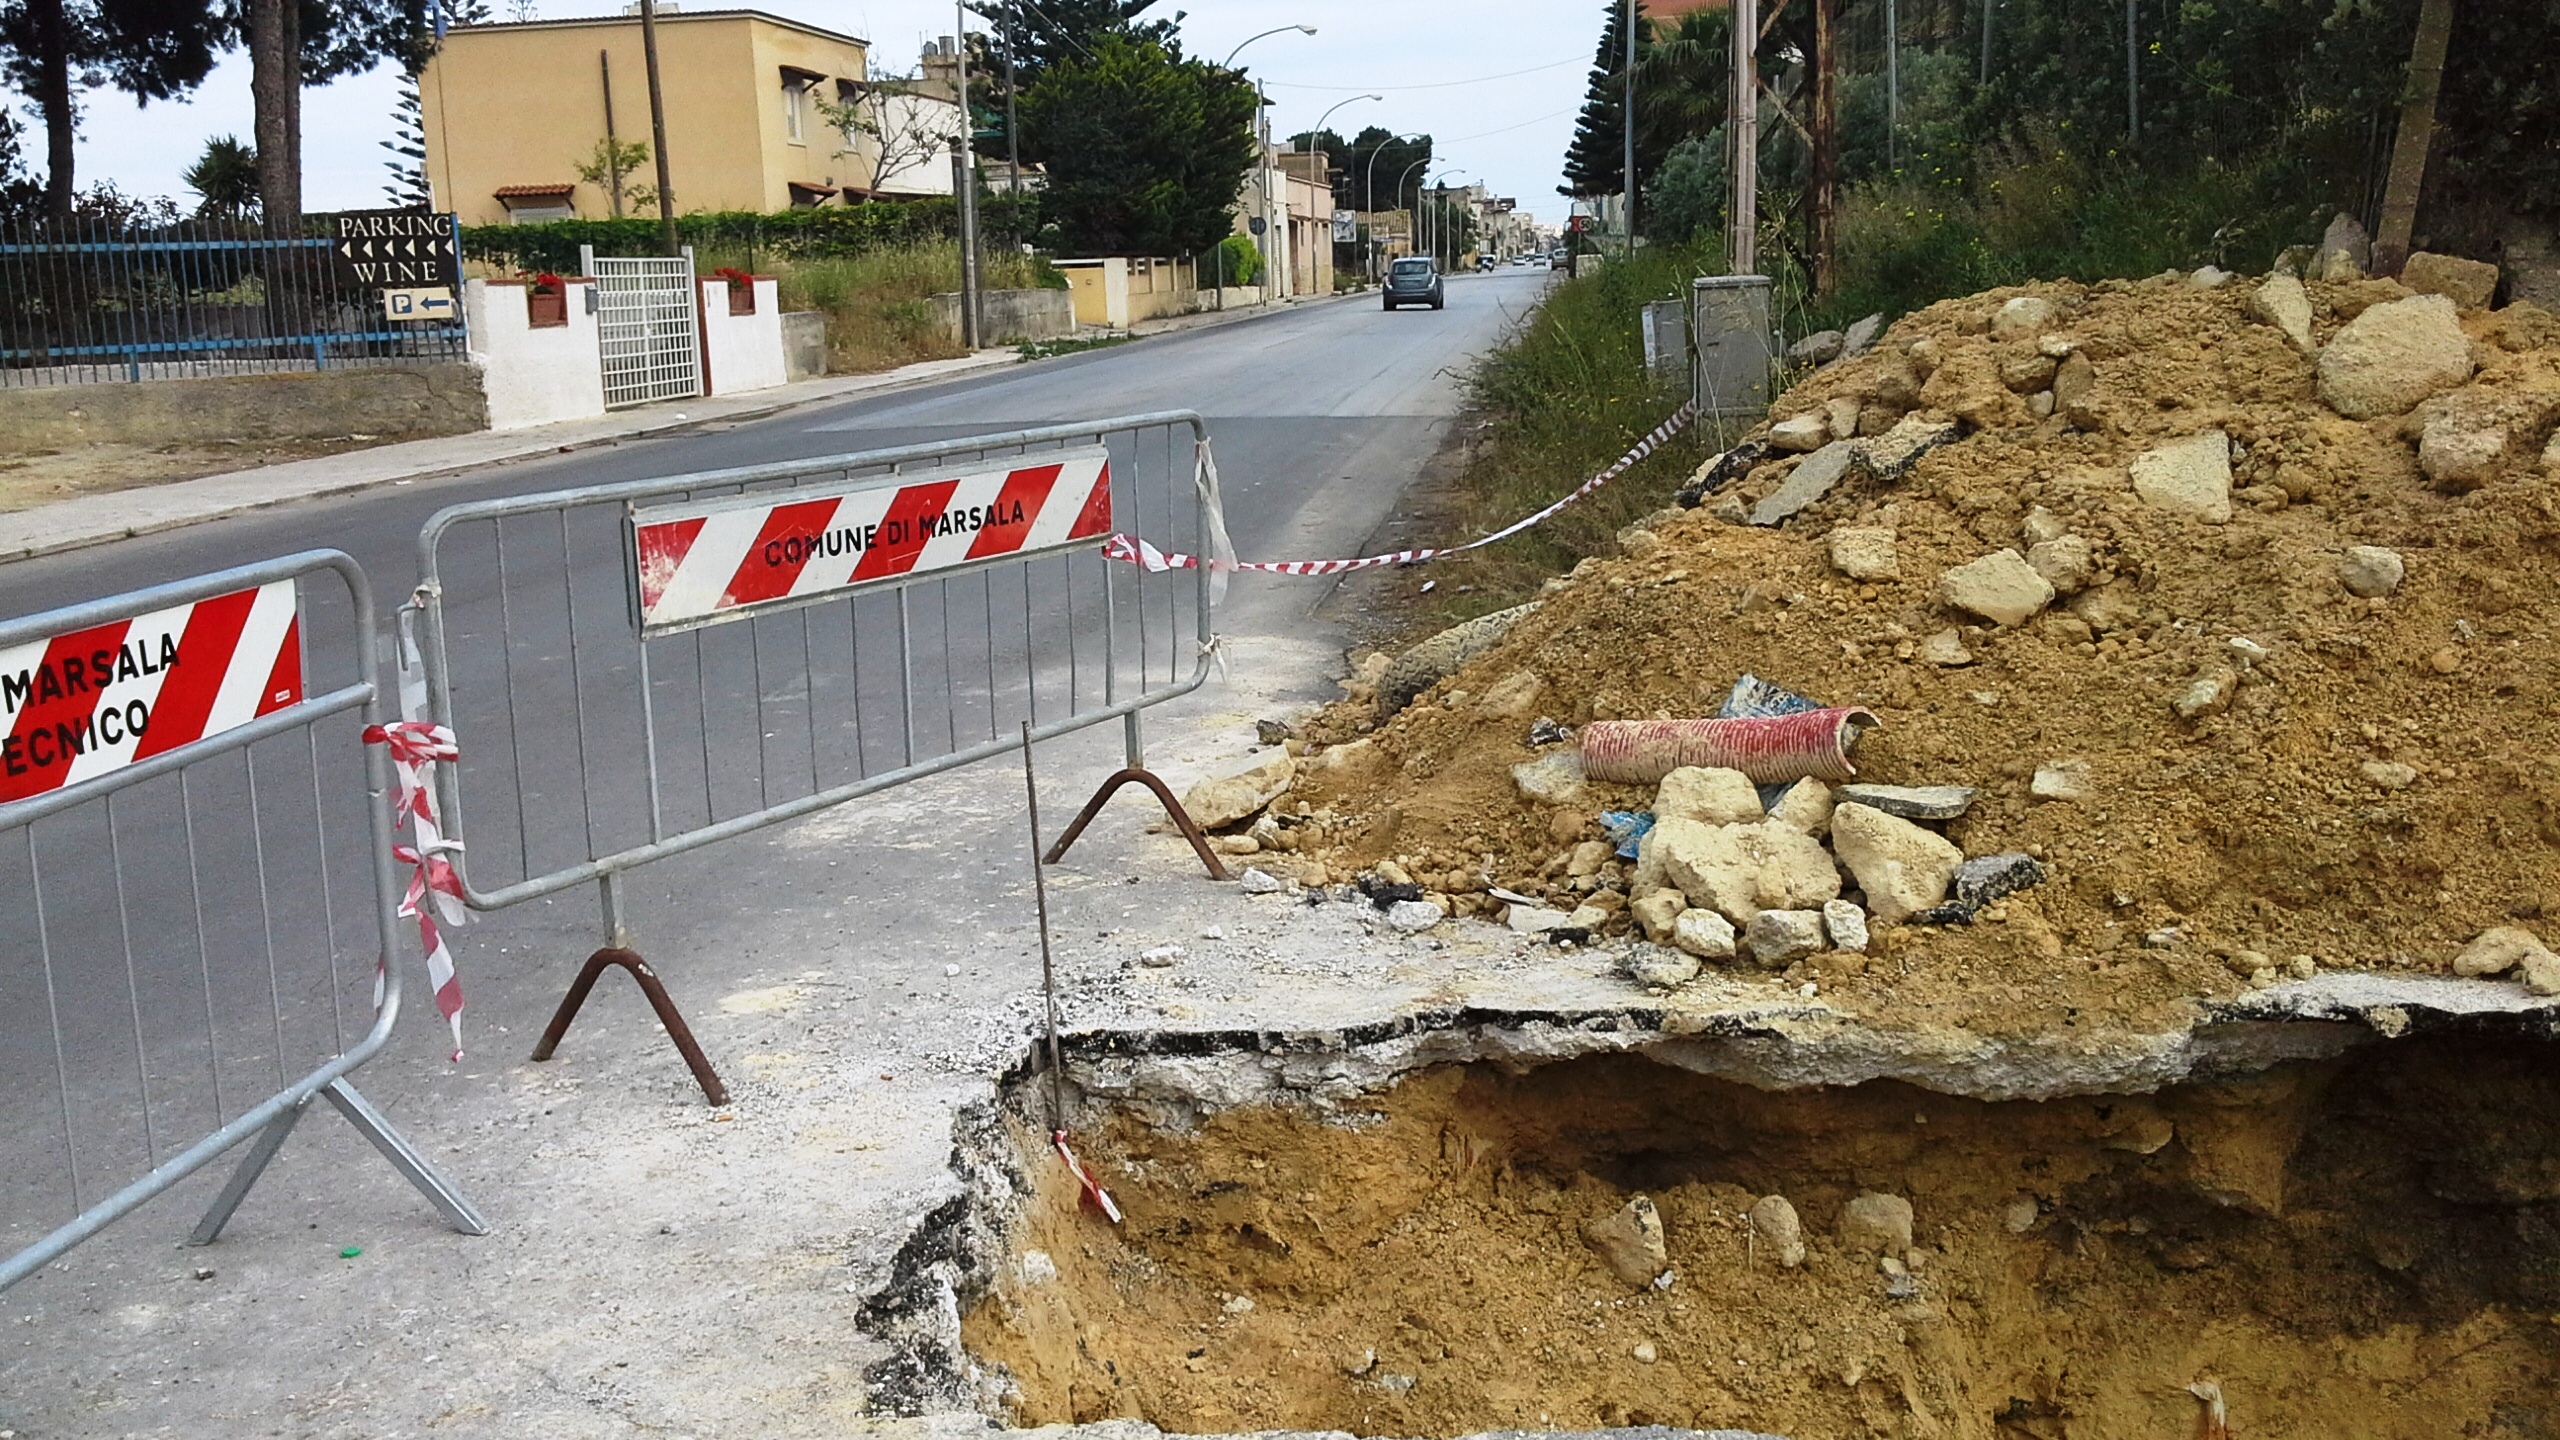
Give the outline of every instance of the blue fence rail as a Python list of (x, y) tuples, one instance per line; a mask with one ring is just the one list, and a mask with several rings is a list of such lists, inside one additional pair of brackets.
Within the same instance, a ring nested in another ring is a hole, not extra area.
[(308, 218), (310, 233), (268, 234), (253, 223), (195, 220), (166, 225), (135, 225), (88, 218), (50, 219), (20, 227), (0, 227), (0, 387), (94, 383), (462, 360), (468, 347), (460, 318), (420, 321), (387, 319), (380, 288), (361, 282), (337, 262), (325, 215)]

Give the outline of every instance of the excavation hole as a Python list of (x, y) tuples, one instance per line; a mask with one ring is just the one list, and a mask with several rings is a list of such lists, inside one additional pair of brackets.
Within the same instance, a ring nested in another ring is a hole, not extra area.
[[(1039, 1131), (1024, 1122), (1017, 1173), (1030, 1179), (961, 1321), (966, 1345), (1018, 1424), (1140, 1418), (1173, 1432), (1340, 1429), (1363, 1435), (1450, 1436), (1489, 1430), (1662, 1424), (1816, 1437), (1877, 1435), (2086, 1440), (2197, 1435), (2206, 1404), (2190, 1386), (2218, 1388), (2238, 1436), (2560, 1437), (2560, 1070), (2547, 1043), (2473, 1039), (2411, 1040), (2161, 1094), (1983, 1104), (1889, 1082), (1773, 1094), (1627, 1055), (1573, 1060), (1514, 1074), (1485, 1064), (1431, 1069), (1327, 1115), (1280, 1107), (1230, 1109), (1181, 1128), (1123, 1109), (1078, 1130), (1085, 1157), (1127, 1214), (1116, 1228), (1085, 1206)], [(1662, 1288), (1622, 1282), (1583, 1234), (1641, 1194), (1659, 1211), (1671, 1280)], [(1870, 1192), (1906, 1199), (1915, 1222), (1909, 1251), (1879, 1256), (1842, 1238), (1842, 1207)], [(1789, 1270), (1744, 1216), (1775, 1193), (1799, 1212), (1807, 1256)]]

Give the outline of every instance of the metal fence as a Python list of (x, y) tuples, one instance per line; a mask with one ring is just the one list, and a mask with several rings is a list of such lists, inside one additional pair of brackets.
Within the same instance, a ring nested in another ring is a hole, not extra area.
[[(326, 1098), (464, 1233), (486, 1233), (480, 1217), (355, 1089), (348, 1077), (384, 1048), (401, 1008), (400, 963), (417, 934), (397, 921), (387, 762), (359, 731), (385, 718), (373, 676), (371, 591), (355, 561), (336, 551), (310, 551), (0, 624), (0, 1258), (0, 1289), (26, 1278), (240, 1144), (250, 1147), (189, 1238), (213, 1241), (312, 1101)], [(377, 994), (377, 961), (394, 956)]]
[[(448, 507), (426, 522), (419, 549), (425, 659), (432, 717), (457, 732), (463, 761), (438, 768), (444, 819), (469, 845), (461, 866), (468, 903), (485, 911), (597, 882), (609, 948), (624, 945), (619, 877), (640, 866), (1019, 748), (1022, 721), (1042, 740), (1120, 718), (1130, 767), (1144, 764), (1138, 712), (1198, 687), (1212, 658), (1206, 571), (1154, 575), (1102, 559), (1104, 534), (1030, 554), (1010, 553), (803, 594), (711, 580), (705, 604), (736, 603), (738, 619), (685, 611), (665, 586), (663, 556), (639, 554), (639, 526), (668, 511), (731, 499), (757, 519), (733, 543), (740, 555), (833, 534), (837, 504), (934, 491), (935, 476), (978, 465), (1020, 476), (1108, 454), (1108, 527), (1182, 537), (1205, 553), (1209, 543), (1198, 468), (1207, 428), (1196, 414), (1172, 412), (1016, 431), (772, 465), (627, 482)], [(944, 491), (932, 514), (967, 503)]]
[(277, 372), (350, 366), (463, 360), (467, 349), (459, 319), (396, 321), (386, 318), (380, 291), (342, 270), (333, 253), (336, 242), (324, 235), (268, 235), (252, 224), (206, 220), (141, 225), (74, 217), (0, 229), (0, 386), (32, 386)]
[(604, 258), (582, 248), (582, 272), (594, 279), (598, 306), (598, 338), (607, 409), (701, 395), (702, 389), (699, 293), (691, 247), (675, 258)]

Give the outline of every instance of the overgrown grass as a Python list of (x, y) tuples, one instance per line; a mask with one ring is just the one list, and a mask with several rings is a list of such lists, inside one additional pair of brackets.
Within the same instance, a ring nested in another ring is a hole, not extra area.
[[(1489, 532), (1550, 504), (1628, 450), (1686, 399), (1685, 373), (1657, 383), (1645, 374), (1639, 316), (1646, 302), (1683, 296), (1706, 261), (1691, 247), (1652, 247), (1630, 259), (1604, 263), (1552, 288), (1543, 304), (1480, 363), (1471, 381), (1471, 405), (1485, 425), (1455, 486), (1452, 520), (1463, 538)], [(1669, 503), (1671, 494), (1703, 458), (1713, 437), (1693, 428), (1602, 489), (1518, 537), (1433, 567), (1447, 620), (1512, 605), (1535, 594), (1546, 579), (1612, 547), (1615, 534), (1632, 521)]]
[(1128, 343), (1133, 337), (1123, 334), (1111, 334), (1038, 341), (1024, 341), (1017, 346), (1017, 353), (1024, 362), (1066, 355)]
[[(880, 248), (860, 254), (788, 261), (773, 267), (784, 311), (815, 310), (825, 312), (830, 372), (870, 373), (924, 360), (955, 357), (965, 352), (939, 321), (930, 297), (960, 289), (960, 252), (955, 244), (913, 244)], [(985, 254), (981, 265), (982, 284), (988, 289), (1063, 288), (1065, 278), (1044, 258), (1007, 250)], [(745, 257), (712, 254), (697, 260), (703, 274)]]

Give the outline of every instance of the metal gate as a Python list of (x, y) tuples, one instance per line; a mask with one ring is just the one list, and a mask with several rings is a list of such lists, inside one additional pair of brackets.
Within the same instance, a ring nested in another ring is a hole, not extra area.
[(388, 719), (374, 680), (372, 591), (354, 560), (318, 549), (0, 623), (0, 1290), (18, 1282), (236, 1147), (248, 1147), (228, 1183), (210, 1195), (190, 1243), (212, 1242), (314, 1100), (328, 1101), (465, 1234), (488, 1231), (473, 1207), (354, 1089), (349, 1076), (385, 1046), (400, 1010), (403, 957), (417, 932), (397, 922), (389, 763), (360, 731)]
[(598, 304), (598, 332), (606, 407), (612, 409), (671, 399), (694, 397), (703, 394), (697, 287), (691, 246), (678, 258), (597, 258), (590, 247), (582, 247), (581, 269), (594, 280)]
[[(681, 1049), (691, 1040), (622, 932), (621, 877), (642, 866), (1021, 747), (1023, 723), (1037, 741), (1121, 719), (1128, 767), (1106, 784), (1146, 783), (1179, 814), (1162, 782), (1143, 772), (1138, 712), (1199, 687), (1213, 661), (1207, 568), (1156, 574), (1103, 558), (1111, 530), (1149, 531), (1209, 550), (1205, 423), (1192, 412), (1165, 412), (463, 504), (431, 516), (418, 542), (429, 711), (456, 732), (463, 760), (438, 767), (442, 817), (470, 846), (457, 863), (469, 905), (492, 910), (590, 883), (600, 886), (605, 938), (534, 1057), (548, 1056), (602, 964), (631, 969)], [(721, 1090), (705, 1059), (686, 1053), (714, 1104)], [(1207, 869), (1224, 876), (1204, 841), (1196, 843)]]

